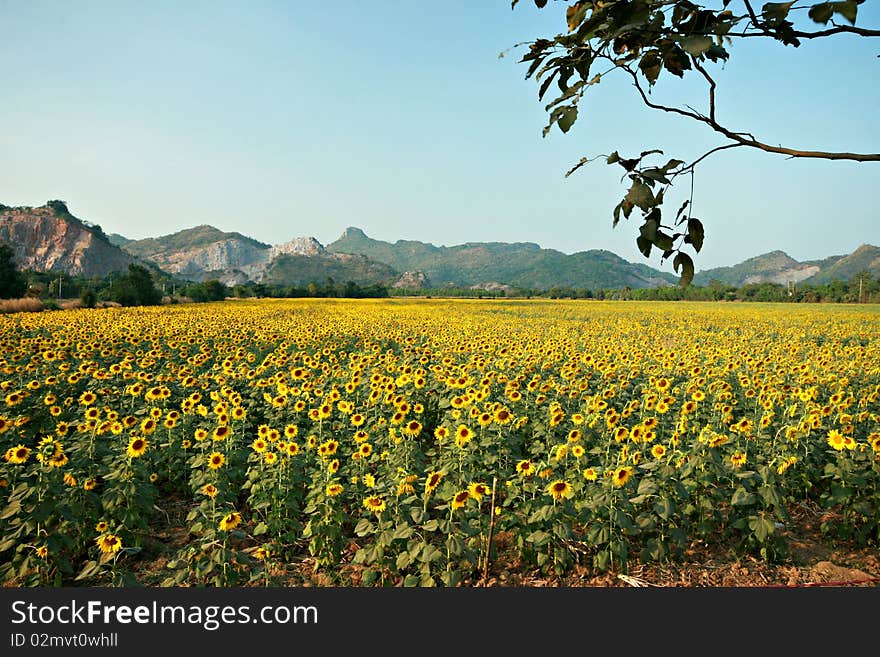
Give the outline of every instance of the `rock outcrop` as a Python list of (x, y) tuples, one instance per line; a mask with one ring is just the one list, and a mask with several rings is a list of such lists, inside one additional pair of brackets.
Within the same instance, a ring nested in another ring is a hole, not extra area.
[(61, 201), (51, 201), (41, 207), (12, 207), (0, 206), (0, 241), (7, 243), (13, 248), (18, 268), (44, 272), (49, 271), (62, 272), (73, 276), (102, 277), (111, 272), (127, 271), (129, 264), (143, 264), (138, 259), (111, 243), (99, 227), (87, 224), (70, 214), (65, 203)]

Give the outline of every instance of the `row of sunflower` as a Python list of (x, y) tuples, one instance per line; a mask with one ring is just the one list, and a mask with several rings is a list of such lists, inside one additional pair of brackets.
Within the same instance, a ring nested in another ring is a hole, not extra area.
[(600, 569), (681, 557), (693, 540), (726, 545), (773, 560), (784, 557), (790, 508), (810, 501), (827, 509), (829, 537), (868, 543), (880, 538), (880, 356), (876, 308), (549, 302), (263, 300), (193, 306), (46, 313), (0, 320), (0, 383), (5, 407), (0, 417), (1, 579), (21, 586), (91, 582), (131, 583), (157, 556), (171, 554), (157, 583), (226, 585), (272, 581), (304, 563), (333, 575), (355, 569), (364, 584), (454, 585), (498, 558), (488, 541), (491, 532), (514, 550), (519, 565), (563, 573), (579, 560)]

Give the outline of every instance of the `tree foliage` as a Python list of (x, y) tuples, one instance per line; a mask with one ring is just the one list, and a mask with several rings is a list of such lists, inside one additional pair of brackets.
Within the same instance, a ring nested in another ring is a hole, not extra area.
[(8, 245), (4, 243), (0, 245), (0, 298), (9, 299), (22, 297), (25, 293), (27, 289), (27, 283), (24, 277), (17, 267), (14, 258), (14, 250)]
[[(663, 261), (673, 256), (673, 265), (684, 287), (693, 279), (694, 263), (686, 248), (699, 253), (704, 239), (703, 223), (691, 214), (692, 199), (687, 199), (670, 220), (663, 218), (662, 207), (669, 188), (680, 175), (693, 174), (695, 167), (708, 156), (723, 150), (746, 147), (791, 157), (867, 162), (880, 160), (880, 153), (829, 152), (782, 146), (721, 122), (716, 111), (716, 83), (711, 70), (731, 58), (731, 45), (744, 39), (769, 39), (794, 48), (806, 40), (834, 38), (843, 35), (871, 38), (880, 36), (880, 31), (857, 26), (858, 10), (865, 0), (846, 0), (834, 2), (768, 2), (759, 7), (748, 0), (723, 0), (713, 3), (684, 0), (588, 0), (564, 4), (568, 32), (532, 41), (520, 61), (528, 66), (526, 76), (539, 82), (538, 98), (543, 101), (556, 84), (546, 108), (550, 118), (543, 132), (545, 137), (554, 126), (566, 134), (579, 117), (579, 105), (586, 93), (612, 73), (626, 76), (633, 84), (637, 98), (649, 108), (687, 118), (705, 126), (722, 138), (722, 143), (690, 161), (673, 158), (656, 160), (664, 151), (648, 147), (637, 156), (625, 157), (616, 152), (581, 160), (566, 173), (567, 177), (587, 163), (602, 158), (610, 165), (620, 166), (630, 187), (613, 212), (613, 226), (638, 210), (641, 221), (636, 245), (646, 258), (657, 248)], [(697, 76), (705, 83), (706, 101), (703, 109), (656, 103), (650, 96), (651, 89), (666, 76)], [(540, 10), (547, 6), (549, 0), (533, 0)]]
[(128, 274), (115, 279), (105, 292), (105, 297), (124, 306), (157, 305), (161, 303), (162, 293), (156, 288), (150, 272), (143, 266), (132, 264), (128, 268)]

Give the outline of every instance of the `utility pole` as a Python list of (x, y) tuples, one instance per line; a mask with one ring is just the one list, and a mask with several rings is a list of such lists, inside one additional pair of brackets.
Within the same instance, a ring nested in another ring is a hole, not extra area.
[(62, 298), (62, 279), (59, 275), (58, 282), (58, 299)]
[(859, 303), (863, 303), (863, 288), (864, 278), (864, 274), (863, 272), (860, 276), (859, 283), (859, 298), (858, 296)]

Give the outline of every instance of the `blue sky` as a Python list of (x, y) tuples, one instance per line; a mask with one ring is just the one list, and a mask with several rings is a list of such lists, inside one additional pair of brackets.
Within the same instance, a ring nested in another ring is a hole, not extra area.
[[(38, 206), (50, 199), (64, 199), (75, 215), (133, 239), (155, 236), (206, 223), (274, 244), (307, 234), (327, 245), (351, 225), (380, 240), (413, 239), (449, 245), (470, 241), (528, 241), (567, 252), (606, 248), (629, 260), (671, 270), (655, 256), (646, 261), (636, 249), (637, 219), (611, 227), (611, 211), (624, 193), (619, 169), (596, 162), (565, 180), (563, 173), (583, 155), (657, 148), (683, 160), (721, 143), (708, 129), (643, 108), (627, 81), (609, 76), (581, 102), (581, 118), (567, 136), (555, 129), (542, 139), (546, 115), (516, 50), (498, 56), (516, 43), (565, 30), (563, 3), (539, 11), (527, 0), (512, 11), (508, 0), (277, 2), (173, 2), (0, 0), (0, 203)], [(706, 224), (706, 242), (696, 269), (727, 265), (779, 248), (800, 260), (850, 252), (863, 243), (880, 244), (879, 215), (871, 198), (880, 185), (880, 164), (796, 160), (740, 149), (715, 155), (697, 170), (693, 212)], [(877, 118), (880, 105), (880, 41), (846, 36), (805, 43), (799, 50), (754, 39), (734, 45), (730, 62), (716, 69), (719, 120), (771, 142), (799, 148), (880, 152)], [(665, 75), (653, 93), (669, 101), (682, 92), (695, 104), (704, 102), (691, 85)], [(860, 25), (880, 26), (880, 2), (870, 0), (860, 7)], [(683, 182), (668, 204), (676, 208), (689, 192)]]

